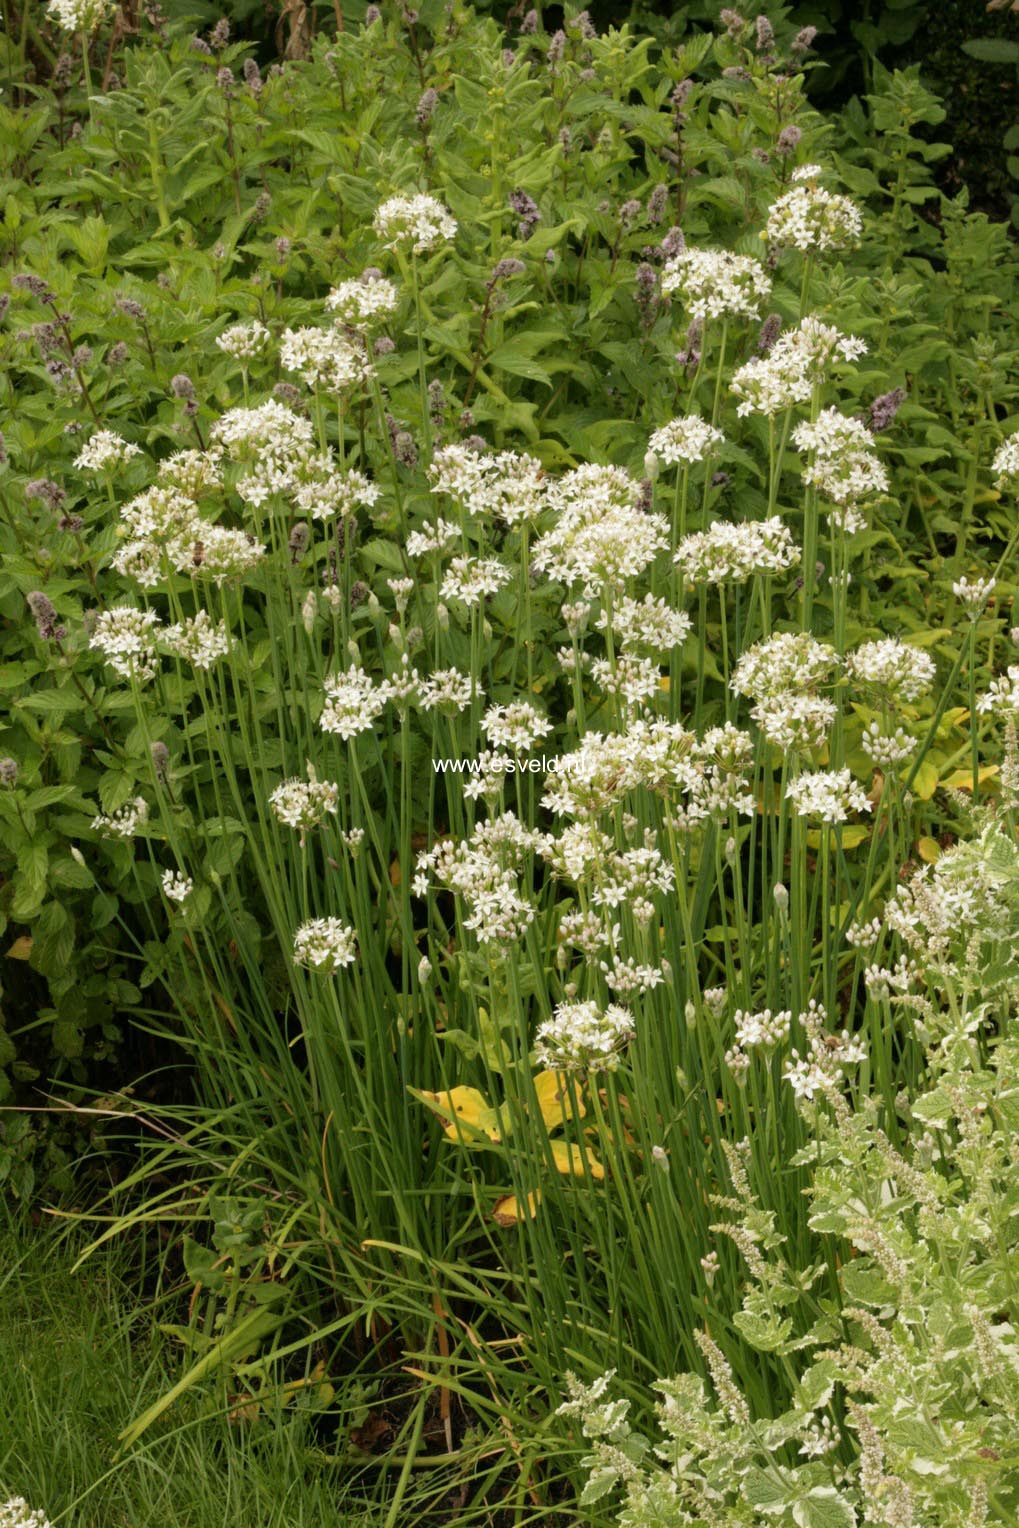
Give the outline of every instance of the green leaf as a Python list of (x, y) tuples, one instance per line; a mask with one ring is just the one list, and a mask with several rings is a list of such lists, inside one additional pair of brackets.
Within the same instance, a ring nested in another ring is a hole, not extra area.
[(793, 1519), (799, 1528), (855, 1528), (857, 1517), (854, 1506), (833, 1487), (822, 1486), (812, 1489), (807, 1496), (793, 1506)]
[(784, 1511), (789, 1505), (794, 1494), (789, 1483), (780, 1477), (776, 1478), (776, 1471), (766, 1471), (754, 1465), (743, 1478), (742, 1493), (746, 1502), (761, 1512), (770, 1515)]
[(74, 947), (74, 924), (70, 915), (61, 903), (54, 900), (45, 905), (34, 926), (30, 964), (33, 969), (50, 978), (61, 975), (66, 968)]
[(998, 64), (1014, 64), (1019, 62), (1019, 43), (1005, 38), (974, 38), (962, 43), (962, 49), (968, 55), (982, 62)]

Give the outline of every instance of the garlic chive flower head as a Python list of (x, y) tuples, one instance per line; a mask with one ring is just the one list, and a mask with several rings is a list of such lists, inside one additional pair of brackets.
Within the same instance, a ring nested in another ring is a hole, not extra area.
[(829, 192), (819, 184), (820, 166), (806, 165), (793, 172), (793, 186), (772, 205), (764, 231), (765, 237), (773, 244), (795, 248), (801, 251), (837, 251), (857, 247), (862, 235), (862, 216), (856, 204), (846, 196)]
[(103, 22), (107, 12), (107, 0), (49, 0), (46, 13), (65, 31), (72, 33), (93, 33)]
[(376, 271), (364, 272), (361, 277), (341, 282), (330, 292), (325, 301), (326, 308), (335, 315), (337, 322), (352, 327), (366, 327), (393, 314), (399, 303), (399, 293), (396, 286)]
[(127, 839), (133, 836), (148, 820), (148, 806), (144, 799), (139, 796), (117, 808), (109, 814), (99, 814), (92, 820), (92, 828), (103, 836)]
[[(647, 594), (641, 602), (627, 596), (613, 606), (611, 623), (613, 632), (624, 653), (644, 648), (657, 652), (666, 652), (681, 644), (689, 634), (692, 624), (690, 616), (685, 612), (675, 610), (666, 600)], [(596, 622), (597, 630), (604, 631), (609, 627), (608, 612), (602, 609)]]
[(468, 556), (452, 558), (440, 588), (440, 599), (458, 601), (468, 606), (478, 605), (487, 597), (496, 593), (510, 581), (511, 576), (510, 569), (497, 559), (482, 559)]
[(908, 645), (896, 638), (886, 638), (863, 644), (848, 655), (846, 665), (848, 674), (860, 685), (879, 693), (881, 698), (891, 703), (912, 703), (928, 693), (933, 684), (936, 670), (934, 661), (928, 653)]
[(382, 689), (374, 685), (369, 675), (360, 667), (353, 666), (341, 673), (325, 680), (326, 701), (319, 721), (322, 730), (336, 734), (345, 739), (349, 739), (372, 727), (385, 704), (386, 696)]
[(287, 779), (274, 789), (269, 798), (270, 807), (280, 823), (303, 833), (320, 825), (327, 815), (335, 815), (338, 809), (339, 787), (333, 782), (317, 780), (309, 765), (309, 778), (306, 782), (298, 777)]
[(305, 455), (312, 451), (314, 435), (312, 423), (274, 399), (254, 407), (240, 407), (229, 410), (212, 426), (211, 435), (213, 446), (224, 451), (234, 462)]
[(733, 692), (758, 700), (771, 696), (781, 696), (789, 691), (803, 692), (829, 681), (840, 666), (835, 649), (806, 633), (780, 633), (754, 644), (741, 657), (730, 681)]
[(101, 652), (107, 662), (119, 676), (142, 682), (152, 678), (156, 670), (155, 637), (158, 619), (154, 611), (125, 606), (118, 606), (98, 613), (89, 646)]
[(688, 465), (704, 461), (724, 439), (722, 432), (708, 423), (697, 413), (674, 419), (654, 432), (650, 437), (649, 451), (661, 462), (669, 466)]
[(194, 883), (192, 878), (182, 873), (168, 870), (163, 873), (161, 881), (163, 891), (168, 900), (180, 904), (186, 901), (194, 889)]
[(841, 663), (834, 649), (806, 633), (780, 633), (756, 644), (741, 656), (729, 684), (733, 691), (751, 698), (755, 703), (751, 710), (752, 718), (769, 742), (784, 750), (821, 746), (835, 720), (836, 708), (831, 699), (817, 692), (818, 688), (832, 680)]
[(75, 460), (74, 466), (82, 471), (103, 472), (123, 463), (130, 458), (140, 454), (140, 446), (127, 442), (120, 436), (109, 429), (101, 429), (92, 435)]
[(355, 930), (336, 917), (314, 918), (298, 928), (294, 936), (293, 955), (294, 964), (324, 975), (332, 975), (353, 962), (356, 956)]
[(665, 263), (661, 278), (661, 290), (665, 295), (678, 294), (687, 314), (701, 320), (735, 317), (758, 318), (761, 305), (770, 295), (772, 283), (763, 266), (756, 260), (724, 250), (687, 248), (681, 251)]
[(452, 444), (436, 451), (428, 468), (433, 493), (446, 494), (467, 513), (495, 519), (511, 527), (524, 521), (533, 522), (546, 506), (546, 484), (544, 468), (537, 458), (511, 451), (496, 453), (480, 452), (462, 444)]
[(552, 729), (551, 723), (529, 703), (517, 701), (506, 705), (492, 705), (485, 713), (481, 720), (481, 729), (493, 747), (510, 750), (520, 753), (526, 752), (550, 733)]
[(242, 363), (256, 358), (266, 350), (271, 338), (269, 329), (258, 319), (246, 323), (242, 322), (229, 326), (216, 339), (217, 348)]
[(0, 1528), (53, 1528), (46, 1516), (41, 1510), (32, 1510), (24, 1498), (10, 1498), (0, 1505)]
[(594, 598), (609, 590), (622, 595), (630, 579), (639, 575), (668, 544), (668, 528), (663, 515), (645, 512), (640, 503), (640, 487), (627, 473), (618, 467), (585, 465), (567, 474), (550, 490), (550, 503), (558, 512), (557, 524), (534, 543), (533, 566), (568, 586), (579, 585), (586, 598)]
[(822, 323), (815, 315), (807, 315), (796, 328), (781, 333), (767, 356), (755, 356), (738, 369), (732, 379), (731, 390), (738, 399), (737, 415), (744, 416), (755, 412), (770, 416), (796, 404), (809, 403), (814, 388), (826, 380), (830, 365), (837, 360), (852, 362), (866, 353), (866, 344), (856, 337), (843, 335), (836, 327)]
[(977, 701), (977, 710), (982, 713), (997, 712), (1010, 717), (1019, 716), (1019, 665), (1008, 666), (1005, 674), (997, 677), (992, 681), (988, 689)]
[(165, 628), (159, 635), (160, 645), (169, 653), (185, 660), (197, 669), (208, 671), (219, 658), (225, 656), (229, 650), (229, 638), (225, 621), (214, 622), (206, 610), (199, 610), (195, 615)]
[(314, 520), (323, 521), (337, 516), (346, 517), (352, 515), (358, 507), (370, 507), (378, 501), (380, 489), (358, 470), (335, 470), (327, 460), (325, 471), (298, 483), (293, 490), (294, 508)]
[(535, 1058), (538, 1064), (556, 1071), (608, 1072), (618, 1069), (621, 1049), (634, 1032), (633, 1013), (618, 1005), (610, 1004), (602, 1011), (594, 1001), (561, 1003), (557, 1006), (553, 1018), (540, 1025), (536, 1035)]
[(331, 394), (339, 394), (368, 380), (374, 375), (374, 369), (362, 345), (353, 343), (338, 330), (304, 327), (296, 330), (286, 329), (280, 344), (280, 361), (285, 370), (298, 373), (309, 388), (323, 388)]
[(871, 805), (861, 787), (853, 779), (848, 768), (836, 771), (805, 772), (789, 783), (786, 794), (793, 803), (798, 815), (834, 825), (847, 821), (852, 811), (871, 811)]
[(160, 484), (175, 489), (182, 495), (195, 499), (222, 486), (223, 480), (219, 457), (215, 453), (186, 449), (173, 454), (159, 463), (157, 470), (157, 477)]
[(822, 498), (839, 506), (854, 504), (887, 492), (889, 487), (888, 473), (873, 451), (874, 437), (860, 421), (843, 415), (836, 408), (822, 410), (815, 421), (800, 423), (793, 432), (794, 443), (801, 453), (809, 453), (811, 459), (803, 474), (804, 482), (817, 488)]
[(468, 840), (443, 839), (418, 857), (413, 885), (414, 896), (425, 897), (433, 882), (454, 892), (465, 903), (464, 927), (473, 933), (479, 944), (494, 951), (518, 942), (537, 914), (535, 904), (522, 888), (520, 873), (532, 854), (544, 846), (545, 836), (521, 823), (510, 811), (478, 824)]
[(1008, 437), (998, 449), (993, 459), (992, 468), (995, 474), (998, 488), (1019, 488), (1019, 432)]
[(790, 532), (777, 515), (764, 521), (750, 521), (736, 524), (716, 520), (706, 531), (691, 534), (680, 542), (673, 559), (690, 584), (733, 582), (744, 582), (753, 575), (774, 575), (800, 563), (800, 550), (794, 543)]
[(420, 693), (420, 704), (423, 710), (437, 710), (449, 716), (462, 711), (469, 705), (475, 692), (475, 685), (470, 674), (453, 668), (435, 671), (422, 683)]
[(388, 249), (407, 244), (415, 255), (424, 253), (454, 239), (457, 231), (457, 222), (442, 202), (426, 194), (408, 196), (397, 196), (384, 201), (376, 211), (373, 221), (374, 230), (384, 241)]
[(992, 578), (984, 579), (979, 577), (971, 580), (964, 576), (953, 582), (952, 591), (964, 606), (971, 619), (975, 619), (983, 613), (996, 587), (996, 581)]

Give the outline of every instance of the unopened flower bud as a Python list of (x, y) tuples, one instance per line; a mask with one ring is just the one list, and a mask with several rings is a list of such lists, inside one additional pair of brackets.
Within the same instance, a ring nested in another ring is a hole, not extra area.
[(788, 911), (789, 903), (789, 894), (787, 888), (783, 883), (780, 882), (775, 884), (773, 891), (773, 899), (776, 907), (780, 915), (784, 915)]

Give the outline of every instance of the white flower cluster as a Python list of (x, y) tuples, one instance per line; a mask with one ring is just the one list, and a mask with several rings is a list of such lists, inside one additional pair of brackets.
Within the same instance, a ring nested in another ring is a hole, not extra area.
[(611, 590), (622, 594), (628, 581), (641, 573), (668, 544), (668, 529), (664, 517), (641, 508), (639, 486), (622, 468), (588, 465), (575, 469), (555, 484), (550, 496), (558, 512), (557, 523), (534, 544), (534, 567), (568, 585), (580, 585), (586, 597), (592, 598)]
[(917, 741), (916, 737), (909, 733), (901, 726), (896, 726), (893, 731), (885, 731), (877, 721), (871, 721), (864, 728), (861, 738), (861, 748), (877, 768), (887, 770), (897, 767), (908, 759)]
[(297, 373), (309, 388), (340, 394), (371, 379), (374, 374), (374, 368), (363, 345), (354, 343), (339, 330), (304, 327), (296, 330), (286, 328), (280, 344), (280, 360), (285, 370)]
[(457, 230), (457, 222), (442, 202), (426, 194), (417, 194), (410, 196), (397, 196), (384, 201), (376, 211), (372, 226), (390, 249), (402, 244), (409, 245), (414, 255), (430, 251), (441, 243), (454, 240)]
[(791, 533), (777, 515), (764, 521), (747, 521), (736, 524), (716, 520), (707, 530), (689, 535), (681, 541), (672, 559), (691, 585), (703, 583), (742, 582), (754, 575), (768, 576), (784, 571), (798, 564), (801, 556), (799, 548), (794, 544)]
[(160, 484), (177, 490), (181, 494), (193, 500), (223, 486), (223, 480), (220, 456), (216, 453), (187, 449), (173, 454), (159, 463), (157, 470), (157, 477)]
[(122, 507), (121, 518), (129, 538), (113, 559), (114, 569), (149, 589), (155, 587), (164, 579), (168, 566), (191, 577), (210, 576), (219, 584), (254, 570), (264, 556), (265, 547), (244, 531), (218, 525), (202, 517), (194, 501), (173, 487), (152, 487)]
[(541, 1024), (536, 1034), (535, 1059), (537, 1064), (558, 1071), (602, 1072), (615, 1070), (619, 1064), (621, 1049), (634, 1032), (634, 1017), (630, 1011), (618, 1005), (610, 1004), (603, 1011), (595, 1001), (562, 1003), (557, 1006), (553, 1018)]
[(314, 467), (314, 474), (296, 483), (293, 492), (293, 507), (315, 520), (322, 521), (338, 516), (345, 518), (353, 514), (357, 507), (370, 507), (378, 501), (380, 490), (362, 472), (352, 469), (343, 470), (333, 466), (328, 458), (317, 458)]
[(45, 1513), (38, 1509), (32, 1510), (24, 1498), (11, 1498), (0, 1504), (0, 1528), (53, 1528)]
[(144, 798), (139, 796), (108, 814), (99, 814), (92, 820), (92, 828), (104, 837), (131, 838), (137, 830), (148, 821), (148, 808)]
[(738, 369), (732, 379), (731, 390), (738, 399), (737, 414), (743, 416), (756, 412), (771, 416), (794, 405), (809, 402), (813, 389), (825, 380), (827, 367), (837, 358), (850, 363), (866, 353), (866, 343), (855, 337), (842, 335), (836, 327), (823, 324), (816, 316), (809, 315), (794, 329), (781, 333), (767, 356), (755, 356)]
[(440, 587), (440, 598), (444, 600), (456, 600), (468, 606), (479, 605), (486, 597), (493, 595), (510, 582), (511, 574), (510, 569), (498, 560), (465, 556), (452, 559)]
[(183, 873), (167, 870), (162, 875), (161, 882), (163, 891), (168, 900), (180, 904), (184, 903), (192, 893), (194, 889), (194, 882), (192, 878)]
[(928, 653), (908, 645), (896, 638), (884, 638), (863, 644), (848, 655), (846, 662), (847, 673), (861, 685), (876, 691), (888, 702), (913, 703), (929, 691), (934, 681), (936, 670), (935, 663)]
[(463, 926), (474, 933), (480, 945), (500, 946), (515, 943), (532, 923), (536, 912), (535, 904), (521, 889), (520, 874), (530, 857), (545, 845), (544, 835), (523, 825), (511, 811), (477, 824), (469, 840), (445, 839), (419, 855), (413, 887), (414, 895), (425, 897), (432, 880), (461, 897), (467, 910)]
[(294, 935), (293, 954), (294, 964), (324, 975), (332, 975), (353, 962), (356, 956), (355, 930), (335, 917), (314, 918), (298, 928)]
[(756, 644), (742, 655), (731, 678), (730, 688), (756, 702), (750, 713), (763, 734), (773, 745), (787, 751), (794, 748), (821, 746), (835, 718), (837, 708), (830, 699), (817, 693), (818, 687), (831, 681), (841, 663), (833, 648), (816, 640), (808, 633), (779, 633)]
[(710, 424), (697, 414), (674, 419), (654, 432), (649, 439), (649, 451), (659, 460), (669, 466), (688, 465), (704, 461), (724, 439), (722, 432)]
[(724, 250), (687, 248), (665, 263), (661, 278), (661, 291), (667, 295), (679, 293), (688, 314), (703, 321), (718, 318), (759, 316), (761, 303), (770, 295), (772, 283), (760, 261)]
[(122, 463), (132, 457), (140, 454), (141, 449), (137, 444), (127, 442), (119, 435), (110, 429), (101, 429), (91, 436), (75, 460), (74, 466), (83, 471), (102, 472)]
[(551, 732), (552, 726), (548, 719), (527, 702), (518, 701), (505, 705), (492, 705), (481, 718), (481, 728), (494, 748), (510, 750), (517, 753), (525, 753)]
[(1006, 673), (993, 679), (987, 691), (983, 693), (977, 701), (977, 710), (982, 713), (997, 712), (1007, 716), (1019, 715), (1019, 665), (1012, 665), (1007, 668)]
[(993, 459), (992, 468), (996, 476), (997, 483), (1000, 488), (1010, 488), (1019, 485), (1019, 432), (1008, 437), (997, 450)]
[(214, 622), (206, 610), (201, 609), (194, 616), (168, 626), (159, 633), (159, 643), (166, 651), (191, 663), (194, 668), (208, 671), (219, 658), (229, 653), (229, 637), (225, 621)]
[[(872, 449), (875, 437), (860, 421), (843, 415), (838, 410), (830, 408), (822, 411), (814, 422), (802, 422), (793, 432), (793, 440), (800, 453), (810, 453), (810, 460), (803, 474), (804, 482), (817, 488), (823, 499), (844, 508), (888, 492), (889, 482), (887, 471)], [(846, 523), (846, 530), (862, 528), (862, 521), (855, 516)]]
[(266, 350), (271, 338), (269, 330), (259, 319), (235, 324), (224, 330), (216, 339), (216, 345), (226, 354), (243, 363), (256, 358)]
[(547, 505), (547, 486), (543, 466), (537, 458), (512, 451), (485, 453), (460, 444), (452, 444), (436, 451), (427, 470), (435, 492), (447, 495), (467, 513), (495, 519), (509, 526), (535, 521)]
[(755, 1049), (772, 1050), (789, 1040), (792, 1016), (789, 1010), (773, 1013), (769, 1008), (758, 1012), (737, 1011), (734, 1016), (735, 1030), (735, 1042), (725, 1055), (726, 1063), (734, 1074), (740, 1076), (749, 1069), (751, 1059), (747, 1052)]
[(335, 815), (338, 809), (339, 787), (333, 782), (317, 780), (309, 765), (309, 778), (306, 782), (298, 777), (288, 778), (273, 790), (269, 798), (269, 805), (280, 823), (304, 833), (322, 823), (327, 815)]
[(828, 1017), (823, 1006), (811, 999), (807, 1012), (799, 1014), (799, 1023), (807, 1036), (808, 1048), (806, 1057), (801, 1057), (797, 1050), (793, 1050), (783, 1075), (798, 1099), (813, 1100), (818, 1094), (829, 1095), (838, 1087), (841, 1073), (844, 1069), (860, 1064), (867, 1059), (867, 1048), (864, 1039), (845, 1030), (838, 1034), (827, 1031)]
[(411, 532), (407, 537), (406, 546), (408, 556), (416, 559), (432, 553), (440, 554), (450, 549), (456, 542), (461, 532), (454, 524), (439, 517), (435, 522), (425, 522), (420, 531)]
[(360, 666), (352, 666), (339, 674), (325, 680), (326, 699), (320, 718), (321, 729), (349, 740), (371, 727), (385, 705), (386, 693), (381, 687), (374, 684), (370, 676)]
[[(692, 622), (690, 616), (685, 612), (675, 610), (666, 600), (647, 593), (642, 601), (626, 595), (612, 608), (611, 617), (612, 630), (624, 653), (643, 648), (666, 652), (681, 644), (690, 633)], [(610, 614), (603, 608), (596, 622), (597, 629), (604, 632), (608, 627)]]
[(399, 304), (399, 292), (395, 285), (378, 273), (372, 272), (340, 283), (332, 289), (325, 301), (326, 308), (336, 315), (337, 322), (353, 327), (365, 327), (394, 313)]
[(155, 612), (128, 606), (117, 606), (98, 613), (89, 646), (101, 652), (107, 662), (118, 675), (142, 683), (152, 678), (156, 671), (156, 655), (154, 633), (159, 621)]
[(730, 724), (709, 730), (700, 740), (680, 725), (659, 719), (638, 718), (622, 733), (587, 733), (580, 748), (561, 759), (558, 771), (547, 779), (542, 805), (557, 816), (568, 815), (585, 822), (622, 804), (635, 792), (647, 789), (670, 802), (672, 825), (686, 832), (710, 818), (736, 812), (751, 816), (755, 807), (745, 779), (754, 754), (751, 737)]
[(863, 789), (854, 781), (848, 767), (841, 770), (806, 772), (788, 783), (786, 795), (793, 803), (798, 815), (818, 820), (829, 825), (836, 825), (847, 821), (852, 811), (871, 811), (871, 805)]
[(994, 578), (976, 578), (971, 580), (964, 576), (952, 583), (952, 592), (962, 603), (971, 617), (975, 618), (983, 613), (997, 585)]
[(434, 671), (422, 684), (420, 704), (425, 711), (435, 709), (448, 715), (452, 715), (463, 710), (469, 705), (474, 694), (481, 695), (469, 673), (453, 669)]
[(856, 204), (846, 196), (829, 192), (816, 182), (820, 167), (811, 165), (795, 171), (792, 178), (795, 184), (772, 205), (764, 231), (768, 240), (774, 244), (793, 247), (801, 251), (836, 251), (854, 247), (859, 244), (862, 234), (862, 215)]
[(65, 31), (75, 33), (91, 33), (101, 25), (105, 18), (108, 8), (108, 0), (49, 0), (46, 13)]

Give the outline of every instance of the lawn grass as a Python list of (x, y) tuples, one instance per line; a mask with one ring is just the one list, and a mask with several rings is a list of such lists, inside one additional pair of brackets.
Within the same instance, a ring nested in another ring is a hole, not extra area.
[(107, 1249), (75, 1270), (76, 1245), (49, 1226), (6, 1223), (0, 1226), (0, 1501), (19, 1495), (67, 1528), (147, 1528), (154, 1524), (185, 1528), (344, 1528), (384, 1521), (385, 1513), (362, 1505), (347, 1511), (338, 1500), (338, 1472), (313, 1464), (314, 1442), (303, 1417), (257, 1427), (231, 1425), (187, 1397), (172, 1413), (172, 1424), (154, 1428), (136, 1448), (119, 1458), (117, 1436), (126, 1423), (165, 1392), (181, 1373), (182, 1361), (129, 1291), (122, 1251)]

